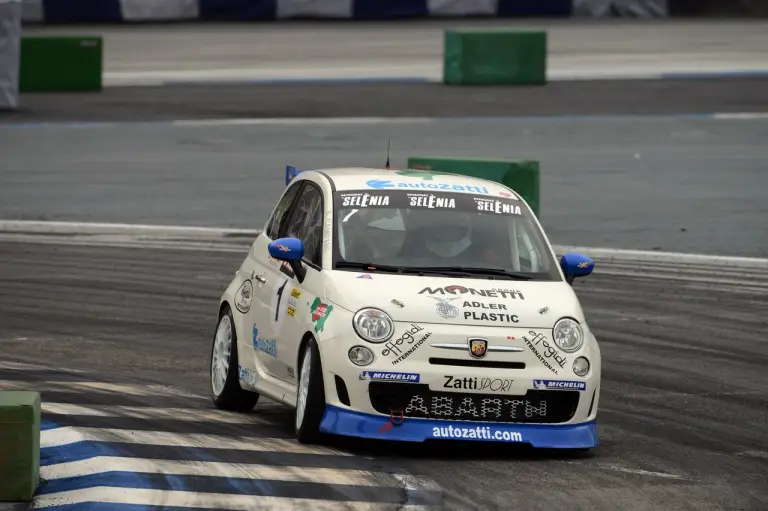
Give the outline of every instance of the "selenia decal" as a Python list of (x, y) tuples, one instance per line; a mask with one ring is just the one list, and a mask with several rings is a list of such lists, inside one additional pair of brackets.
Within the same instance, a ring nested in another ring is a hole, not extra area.
[(315, 323), (315, 332), (323, 331), (325, 322), (333, 310), (333, 305), (324, 304), (318, 296), (313, 302), (310, 309), (312, 322)]

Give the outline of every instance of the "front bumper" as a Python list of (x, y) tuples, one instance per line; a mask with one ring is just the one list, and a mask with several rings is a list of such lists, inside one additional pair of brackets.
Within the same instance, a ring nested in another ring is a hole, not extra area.
[(598, 446), (596, 422), (592, 421), (578, 424), (556, 425), (515, 424), (421, 419), (411, 418), (395, 418), (358, 412), (326, 404), (326, 410), (319, 429), (324, 433), (383, 440), (418, 442), (433, 439), (483, 441), (528, 444), (536, 448), (554, 448), (558, 449), (591, 448)]

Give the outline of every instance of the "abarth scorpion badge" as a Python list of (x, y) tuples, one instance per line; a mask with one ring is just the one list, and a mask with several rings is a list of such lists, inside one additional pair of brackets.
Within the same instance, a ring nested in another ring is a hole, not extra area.
[(487, 350), (488, 341), (486, 339), (476, 338), (469, 338), (469, 351), (471, 356), (475, 358), (482, 358), (486, 356)]

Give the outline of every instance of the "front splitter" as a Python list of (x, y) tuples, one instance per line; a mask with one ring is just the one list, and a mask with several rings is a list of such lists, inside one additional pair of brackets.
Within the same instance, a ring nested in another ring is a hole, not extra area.
[(599, 444), (597, 432), (596, 421), (565, 425), (503, 424), (484, 422), (457, 421), (407, 418), (403, 419), (397, 418), (393, 420), (387, 417), (352, 411), (326, 404), (325, 413), (320, 425), (320, 431), (324, 433), (382, 440), (421, 442), (434, 439), (445, 440), (462, 440), (529, 444), (537, 448), (571, 449), (578, 448), (593, 448)]

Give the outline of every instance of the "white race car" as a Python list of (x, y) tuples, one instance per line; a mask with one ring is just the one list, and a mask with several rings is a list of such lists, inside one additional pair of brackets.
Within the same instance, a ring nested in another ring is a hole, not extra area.
[(559, 262), (537, 219), (520, 195), (499, 183), (447, 173), (348, 168), (301, 171), (286, 168), (286, 189), (222, 297), (210, 364), (213, 402), (223, 410), (250, 411), (262, 395), (295, 408), (295, 432), (300, 442), (316, 442), (322, 433), (419, 442), (432, 438), (526, 443), (535, 447), (588, 449), (598, 445), (596, 422), (601, 378), (601, 354), (572, 286), (574, 277), (590, 275), (595, 263), (583, 254), (565, 253)]

